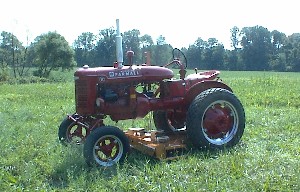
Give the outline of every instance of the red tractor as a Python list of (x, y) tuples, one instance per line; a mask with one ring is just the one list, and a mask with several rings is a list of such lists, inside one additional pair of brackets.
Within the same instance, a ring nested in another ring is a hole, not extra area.
[[(233, 146), (238, 143), (243, 134), (245, 126), (245, 115), (243, 106), (230, 87), (220, 81), (218, 77), (220, 72), (215, 70), (202, 72), (195, 70), (194, 74), (186, 75), (186, 56), (178, 49), (173, 49), (173, 60), (164, 66), (153, 66), (145, 64), (133, 66), (132, 61), (133, 51), (128, 51), (129, 65), (123, 66), (122, 49), (122, 38), (120, 34), (118, 20), (117, 21), (117, 61), (112, 67), (101, 67), (91, 68), (84, 66), (74, 73), (75, 85), (76, 113), (67, 116), (60, 125), (58, 135), (61, 142), (66, 143), (73, 142), (84, 145), (83, 152), (87, 163), (108, 167), (124, 160), (131, 147), (160, 159), (170, 159), (176, 157), (176, 151), (191, 146), (196, 148), (213, 149), (220, 149)], [(103, 120), (108, 116), (114, 121), (140, 118), (144, 118), (151, 111), (156, 131), (147, 131), (142, 128), (131, 128), (125, 131), (114, 126), (106, 125)], [(180, 77), (175, 80), (173, 70), (166, 67), (175, 65), (179, 70)]]

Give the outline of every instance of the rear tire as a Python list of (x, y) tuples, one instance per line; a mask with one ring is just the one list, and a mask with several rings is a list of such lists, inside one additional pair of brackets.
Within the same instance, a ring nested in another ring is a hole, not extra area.
[(87, 138), (83, 150), (84, 156), (88, 165), (95, 165), (105, 167), (109, 167), (114, 165), (117, 163), (122, 163), (130, 149), (129, 141), (124, 132), (117, 127), (109, 126), (102, 126), (93, 131)]
[(178, 129), (184, 128), (185, 124), (185, 116), (183, 119), (180, 115), (181, 119), (178, 118), (179, 114), (176, 118), (176, 114), (174, 112), (170, 112), (162, 111), (158, 110), (153, 112), (153, 118), (155, 126), (157, 130), (162, 130), (167, 132), (179, 130)]
[(192, 144), (194, 146), (198, 148), (215, 149), (222, 149), (225, 147), (231, 147), (237, 144), (240, 140), (243, 134), (245, 126), (245, 115), (243, 107), (241, 103), (237, 97), (231, 92), (225, 89), (219, 88), (211, 88), (200, 93), (193, 101), (190, 106), (188, 110), (187, 117), (187, 131), (188, 137)]

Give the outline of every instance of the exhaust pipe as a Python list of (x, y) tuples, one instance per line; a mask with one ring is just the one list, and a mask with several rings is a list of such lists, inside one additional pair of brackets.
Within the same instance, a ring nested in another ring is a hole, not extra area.
[(117, 31), (116, 38), (116, 50), (117, 62), (117, 66), (118, 68), (122, 68), (123, 66), (123, 57), (122, 42), (122, 37), (120, 33), (119, 23), (119, 19), (116, 19), (116, 33)]

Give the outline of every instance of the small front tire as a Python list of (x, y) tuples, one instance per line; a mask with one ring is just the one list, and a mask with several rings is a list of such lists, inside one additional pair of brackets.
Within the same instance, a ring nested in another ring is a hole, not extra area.
[(87, 138), (83, 150), (84, 156), (88, 165), (95, 165), (105, 167), (109, 167), (115, 165), (116, 163), (120, 163), (124, 162), (126, 156), (130, 149), (130, 145), (128, 139), (123, 131), (116, 127), (110, 126), (102, 126), (93, 131)]
[[(63, 144), (72, 143), (79, 144), (83, 144), (86, 138), (90, 131), (89, 128), (89, 126), (83, 123), (80, 124), (72, 120), (68, 117), (66, 117), (62, 122), (59, 127), (58, 135), (59, 141), (63, 143)], [(71, 116), (75, 119), (77, 118), (75, 114)]]

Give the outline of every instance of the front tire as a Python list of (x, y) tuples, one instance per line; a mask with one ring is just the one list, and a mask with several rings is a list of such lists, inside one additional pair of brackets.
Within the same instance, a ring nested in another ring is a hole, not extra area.
[(108, 167), (115, 165), (117, 163), (122, 163), (130, 149), (130, 145), (128, 139), (123, 131), (116, 127), (110, 126), (102, 126), (93, 131), (87, 138), (83, 150), (84, 156), (88, 165), (95, 165), (99, 166)]
[(243, 107), (241, 103), (235, 95), (231, 92), (227, 90), (220, 88), (211, 88), (200, 93), (193, 101), (190, 106), (188, 110), (187, 119), (187, 133), (190, 140), (193, 145), (198, 148), (215, 149), (222, 149), (225, 147), (231, 147), (237, 144), (241, 138), (243, 134), (245, 126), (245, 115)]
[[(80, 124), (72, 120), (68, 117), (66, 117), (62, 122), (59, 127), (58, 136), (59, 140), (64, 144), (71, 143), (79, 144), (83, 144), (87, 136), (90, 132), (89, 127), (89, 125), (82, 123)], [(72, 115), (72, 117), (76, 119), (77, 118), (76, 115)]]

